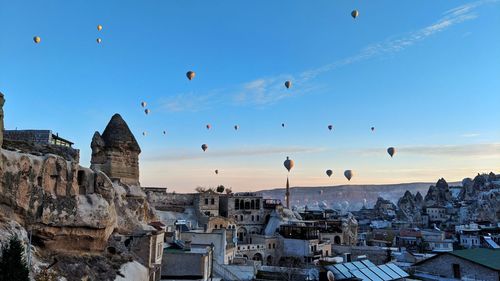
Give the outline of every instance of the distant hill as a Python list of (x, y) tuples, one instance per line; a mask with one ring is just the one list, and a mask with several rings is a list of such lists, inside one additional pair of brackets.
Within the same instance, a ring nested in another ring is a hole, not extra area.
[[(412, 193), (420, 192), (425, 197), (429, 188), (434, 183), (418, 182), (416, 183), (386, 184), (378, 185), (350, 185), (330, 186), (308, 187), (291, 187), (291, 206), (295, 205), (300, 206), (304, 205), (313, 206), (320, 204), (325, 204), (331, 208), (336, 208), (352, 210), (357, 210), (361, 208), (366, 200), (366, 207), (372, 207), (379, 196), (397, 203), (397, 201), (407, 189)], [(285, 188), (277, 188), (260, 191), (265, 198), (281, 199), (284, 203), (284, 198)], [(450, 185), (459, 185), (459, 183), (450, 183)]]

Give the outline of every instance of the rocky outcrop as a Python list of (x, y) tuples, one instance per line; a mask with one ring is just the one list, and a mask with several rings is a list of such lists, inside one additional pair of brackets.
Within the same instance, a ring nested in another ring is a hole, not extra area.
[[(140, 150), (135, 140), (119, 115), (115, 115), (103, 134), (102, 142), (95, 136), (93, 144), (93, 153), (99, 153), (98, 148), (102, 148), (103, 159), (107, 161), (103, 166), (97, 165), (92, 169), (80, 167), (78, 157), (74, 157), (53, 146), (49, 152), (34, 147), (29, 143), (16, 143), (16, 148), (7, 143), (8, 149), (0, 149), (0, 244), (6, 233), (21, 233), (22, 239), (26, 242), (26, 232), (32, 232), (33, 253), (37, 255), (34, 260), (44, 260), (51, 264), (52, 257), (57, 256), (58, 262), (53, 268), (69, 280), (113, 280), (122, 264), (137, 259), (133, 251), (119, 252), (111, 250), (112, 254), (108, 254), (110, 246), (117, 243), (110, 237), (135, 235), (151, 231), (152, 227), (148, 225), (155, 218), (154, 211), (149, 205), (144, 193), (138, 185), (138, 156)], [(132, 168), (129, 171), (122, 169), (130, 164)], [(119, 136), (122, 131), (129, 135)], [(114, 176), (114, 181), (105, 173)], [(0, 105), (4, 97), (0, 95)], [(115, 166), (120, 161), (124, 162)]]
[(104, 249), (107, 239), (115, 227), (116, 221), (116, 213), (113, 207), (113, 201), (107, 202), (100, 193), (78, 195), (79, 189), (77, 181), (77, 175), (79, 167), (76, 163), (67, 161), (61, 157), (56, 155), (37, 156), (4, 150), (2, 150), (0, 155), (2, 159), (0, 186), (0, 201), (4, 209), (10, 209), (14, 213), (21, 224), (28, 225), (42, 245), (49, 249), (57, 251), (78, 251), (82, 250), (91, 251), (99, 251)]
[(101, 136), (99, 132), (94, 133), (91, 145), (92, 150), (91, 169), (103, 171), (111, 180), (119, 180), (123, 183), (130, 185), (139, 185), (139, 170), (138, 157), (141, 151), (139, 146), (135, 138), (131, 132), (127, 124), (119, 114), (114, 114)]
[(452, 194), (449, 188), (448, 184), (444, 178), (442, 178), (437, 181), (436, 185), (434, 185), (430, 186), (424, 200), (425, 204), (426, 207), (437, 206), (444, 206), (452, 202)]
[(410, 191), (406, 191), (404, 195), (399, 199), (397, 204), (398, 208), (398, 217), (399, 219), (414, 223), (421, 223), (421, 215), (423, 207), (423, 203), (424, 203), (422, 195), (418, 192), (414, 197)]
[(79, 162), (79, 150), (68, 147), (56, 145), (48, 144), (37, 144), (29, 142), (12, 140), (13, 139), (4, 139), (2, 147), (7, 150), (19, 152), (26, 153), (34, 155), (39, 156), (50, 154), (54, 154), (59, 156), (65, 159), (66, 161)]
[(389, 200), (387, 200), (381, 197), (378, 197), (373, 209), (376, 214), (377, 217), (384, 219), (389, 220), (395, 217), (396, 215), (396, 205)]
[(500, 179), (492, 172), (488, 174), (479, 174), (473, 179), (467, 178), (462, 181), (462, 188), (458, 197), (461, 200), (466, 204), (467, 212), (472, 219), (479, 221), (489, 221), (494, 223), (499, 222), (500, 214)]
[(3, 143), (4, 123), (4, 117), (3, 106), (5, 102), (4, 96), (0, 91), (0, 147), (2, 147)]

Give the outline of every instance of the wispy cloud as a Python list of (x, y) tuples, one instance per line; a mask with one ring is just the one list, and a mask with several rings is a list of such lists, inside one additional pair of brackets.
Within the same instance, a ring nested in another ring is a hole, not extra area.
[[(447, 145), (433, 145), (411, 146), (396, 147), (398, 154), (409, 154), (423, 156), (433, 156), (440, 157), (444, 156), (451, 157), (466, 157), (489, 158), (500, 158), (500, 143), (482, 143), (478, 144)], [(376, 155), (385, 153), (385, 148), (371, 148), (358, 151), (366, 155)]]
[(163, 101), (165, 105), (164, 108), (169, 111), (180, 111), (185, 110), (196, 111), (210, 108), (212, 106), (219, 103), (231, 103), (232, 105), (263, 106), (273, 104), (280, 100), (296, 95), (291, 95), (284, 89), (283, 84), (285, 80), (290, 79), (295, 84), (301, 88), (301, 94), (306, 94), (314, 90), (312, 80), (321, 75), (341, 67), (384, 55), (391, 54), (402, 51), (436, 34), (444, 31), (455, 25), (477, 18), (479, 16), (474, 11), (479, 7), (489, 3), (497, 2), (500, 0), (481, 0), (474, 2), (462, 5), (444, 12), (441, 18), (429, 25), (415, 31), (410, 32), (398, 37), (392, 37), (382, 41), (369, 45), (356, 54), (319, 67), (307, 70), (300, 73), (292, 74), (281, 74), (270, 77), (264, 77), (258, 78), (252, 81), (230, 87), (220, 91), (217, 96), (224, 97), (216, 100), (210, 100), (212, 93), (197, 95), (193, 100), (193, 96), (188, 94), (181, 94)]
[(471, 138), (480, 136), (480, 134), (478, 133), (465, 133), (467, 134), (462, 134), (461, 137), (467, 138)]
[(249, 147), (245, 148), (214, 150), (209, 149), (206, 153), (201, 152), (186, 151), (184, 152), (180, 151), (161, 153), (144, 157), (149, 161), (174, 161), (191, 160), (211, 158), (235, 158), (243, 156), (258, 156), (274, 154), (281, 154), (288, 153), (292, 154), (305, 153), (316, 153), (326, 150), (323, 148), (319, 147), (304, 147), (296, 146), (284, 147), (264, 146), (255, 148)]

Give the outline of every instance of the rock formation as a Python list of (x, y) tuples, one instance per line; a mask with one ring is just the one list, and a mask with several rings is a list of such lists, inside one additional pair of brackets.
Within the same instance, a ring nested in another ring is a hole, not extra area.
[(418, 192), (414, 197), (409, 190), (407, 190), (404, 194), (398, 201), (397, 206), (398, 204), (398, 217), (399, 219), (418, 224), (421, 222), (421, 215), (423, 207), (423, 199), (422, 195)]
[(430, 186), (424, 200), (426, 207), (435, 206), (444, 206), (452, 201), (452, 194), (449, 188), (448, 184), (444, 178), (442, 178), (437, 181), (436, 185), (434, 185)]
[(500, 182), (498, 178), (493, 172), (489, 174), (479, 174), (473, 179), (467, 178), (462, 181), (462, 189), (459, 196), (459, 199), (464, 201), (467, 205), (467, 213), (476, 220), (483, 221), (489, 221), (494, 223), (499, 222), (500, 214)]
[(139, 170), (138, 157), (141, 151), (139, 146), (135, 138), (131, 132), (127, 124), (119, 114), (114, 114), (101, 136), (98, 131), (94, 134), (91, 145), (92, 150), (91, 169), (103, 171), (112, 180), (119, 180), (123, 183), (130, 185), (139, 185)]
[(4, 117), (3, 106), (5, 102), (4, 97), (4, 96), (0, 91), (0, 147), (2, 147), (3, 141), (4, 123)]
[[(19, 232), (12, 228), (23, 227), (22, 238), (26, 241), (26, 232), (32, 232), (35, 259), (45, 260), (50, 263), (49, 257), (56, 255), (60, 261), (54, 268), (63, 273), (68, 280), (81, 280), (86, 276), (92, 276), (91, 280), (114, 280), (115, 271), (104, 272), (96, 271), (90, 275), (86, 275), (85, 268), (97, 267), (118, 269), (123, 264), (132, 260), (138, 260), (131, 251), (122, 251), (111, 259), (104, 253), (110, 244), (115, 245), (121, 240), (116, 236), (128, 236), (149, 231), (153, 228), (147, 224), (155, 218), (154, 211), (146, 201), (146, 196), (138, 184), (138, 156), (140, 149), (127, 125), (119, 115), (114, 115), (102, 136), (97, 133), (93, 140), (92, 169), (81, 167), (78, 162), (78, 151), (73, 149), (61, 150), (57, 145), (35, 146), (22, 142), (3, 143), (4, 148), (0, 149), (0, 237)], [(81, 271), (73, 272), (71, 263), (86, 265)], [(3, 105), (3, 95), (0, 94), (0, 105)], [(0, 106), (0, 117), (3, 117), (2, 107)], [(4, 118), (0, 118), (1, 126)], [(87, 256), (82, 258), (84, 252)]]
[(381, 197), (378, 197), (373, 209), (377, 216), (377, 217), (389, 220), (390, 219), (394, 218), (396, 215), (396, 205), (389, 200), (387, 200)]

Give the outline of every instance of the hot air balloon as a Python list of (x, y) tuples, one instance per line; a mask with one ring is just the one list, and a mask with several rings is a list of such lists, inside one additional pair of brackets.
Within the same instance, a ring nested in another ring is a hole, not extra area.
[(145, 109), (144, 111), (147, 116), (150, 112), (150, 110), (149, 109)]
[(209, 124), (206, 125), (207, 130), (209, 130), (211, 127), (211, 125)]
[(97, 27), (97, 30), (100, 31), (101, 31), (103, 27), (101, 27), (103, 26), (99, 24)]
[(352, 170), (345, 170), (344, 175), (349, 181), (350, 181), (353, 175), (353, 174)]
[(331, 130), (333, 129), (333, 125), (328, 125), (328, 129)]
[(292, 85), (291, 81), (286, 81), (284, 84), (287, 89), (289, 89)]
[(102, 39), (101, 38), (97, 38), (96, 41), (99, 45), (102, 41)]
[(142, 134), (144, 135), (142, 136), (146, 136), (147, 134), (147, 132), (145, 130)]
[(147, 104), (144, 100), (143, 102), (142, 100), (141, 105), (143, 108), (147, 106)]
[(203, 144), (201, 147), (203, 151), (206, 151), (208, 148), (207, 144)]
[(220, 173), (219, 172), (216, 168), (215, 173), (216, 174)]
[(375, 129), (375, 127), (371, 127), (371, 131), (374, 131)]
[(238, 125), (234, 125), (234, 129), (237, 130), (239, 129), (239, 126)]
[(330, 177), (331, 177), (331, 176), (333, 173), (333, 171), (329, 169), (326, 171), (327, 176)]
[(39, 36), (35, 36), (34, 38), (33, 36), (33, 41), (37, 44), (41, 42), (41, 38)]
[(186, 74), (187, 78), (190, 80), (192, 80), (195, 76), (195, 72), (191, 71), (188, 71)]
[(396, 149), (393, 147), (389, 147), (387, 150), (388, 153), (391, 157), (391, 159), (396, 152)]
[(289, 173), (290, 171), (293, 167), (294, 165), (294, 161), (290, 159), (289, 158), (288, 156), (287, 158), (284, 162), (285, 169), (286, 168), (288, 171)]
[(285, 127), (285, 123), (282, 123), (281, 126), (284, 127)]
[(164, 129), (163, 134), (166, 135), (166, 131)]
[(355, 19), (359, 16), (359, 14), (358, 10), (354, 10), (351, 12), (351, 16)]

